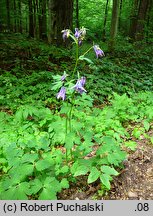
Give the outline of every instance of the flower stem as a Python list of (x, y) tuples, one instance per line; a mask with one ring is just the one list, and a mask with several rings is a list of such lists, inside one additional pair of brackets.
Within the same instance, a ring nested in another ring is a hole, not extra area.
[(75, 72), (76, 72), (79, 59), (79, 46), (77, 41), (76, 46), (76, 60), (74, 69), (72, 75), (72, 79), (74, 76)]

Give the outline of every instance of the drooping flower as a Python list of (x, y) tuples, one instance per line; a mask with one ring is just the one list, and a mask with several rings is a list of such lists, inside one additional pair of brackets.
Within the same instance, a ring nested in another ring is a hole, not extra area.
[(86, 28), (82, 27), (80, 30), (77, 28), (75, 28), (75, 34), (74, 34), (77, 40), (78, 40), (78, 44), (81, 45), (84, 38), (86, 34)]
[(75, 88), (75, 91), (79, 92), (81, 94), (84, 92), (88, 92), (84, 89), (85, 81), (86, 83), (86, 78), (85, 77), (81, 77), (81, 79), (78, 79), (77, 82), (73, 87), (74, 90)]
[(57, 95), (57, 99), (61, 99), (60, 98), (64, 101), (66, 97), (66, 91), (65, 87), (61, 87), (61, 88), (58, 94)]
[(64, 81), (68, 75), (69, 74), (66, 74), (65, 70), (64, 73), (61, 77), (61, 81)]
[(102, 57), (104, 56), (104, 52), (100, 49), (99, 45), (94, 45), (93, 48), (95, 52), (97, 58)]
[(66, 29), (61, 31), (63, 34), (62, 36), (64, 41), (68, 38), (70, 34), (70, 30), (69, 29)]
[(78, 28), (75, 28), (75, 37), (78, 39), (80, 37), (80, 33)]

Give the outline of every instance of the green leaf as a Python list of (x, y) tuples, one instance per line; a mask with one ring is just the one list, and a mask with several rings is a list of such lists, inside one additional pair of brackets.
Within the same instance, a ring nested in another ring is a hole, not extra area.
[(65, 165), (60, 169), (60, 173), (67, 173), (69, 169), (69, 166)]
[(145, 121), (143, 122), (145, 130), (148, 131), (150, 127), (150, 125), (148, 121), (147, 120), (143, 120)]
[(76, 173), (75, 171), (74, 176), (78, 176), (87, 174), (88, 170), (89, 172), (89, 167), (88, 167), (84, 165), (79, 166), (81, 165), (79, 165), (76, 169)]
[(38, 158), (38, 154), (35, 153), (31, 154), (27, 153), (23, 155), (22, 160), (21, 158), (22, 163), (29, 162), (30, 163), (34, 163), (34, 160), (35, 162)]
[(31, 164), (23, 164), (16, 167), (12, 167), (14, 168), (10, 169), (9, 174), (11, 176), (12, 180), (12, 184), (16, 184), (21, 182), (22, 181), (28, 176), (32, 175), (34, 168), (35, 167)]
[(132, 151), (136, 151), (135, 150), (137, 146), (137, 143), (133, 141), (128, 141), (124, 143), (126, 147), (130, 148)]
[(61, 184), (61, 188), (69, 188), (69, 183), (67, 179), (65, 178), (63, 178), (60, 183)]
[(30, 187), (28, 191), (28, 195), (36, 194), (38, 191), (39, 193), (39, 191), (43, 186), (42, 182), (38, 179), (37, 178), (29, 182)]
[(44, 182), (44, 188), (50, 188), (52, 191), (59, 192), (61, 191), (61, 186), (59, 181), (54, 177), (46, 177), (45, 181)]
[(120, 174), (113, 168), (109, 166), (105, 166), (105, 165), (101, 167), (101, 171), (106, 174), (111, 175), (113, 175), (116, 176)]
[(74, 145), (76, 134), (73, 132), (71, 132), (67, 134), (65, 138), (65, 148), (68, 150), (72, 149)]
[(51, 162), (45, 159), (43, 159), (38, 161), (37, 161), (35, 165), (37, 170), (40, 171), (42, 171), (52, 166), (53, 164), (52, 160)]
[(2, 199), (11, 200), (26, 200), (28, 199), (26, 193), (28, 186), (29, 188), (29, 183), (27, 182), (23, 182), (18, 185), (12, 187), (6, 191), (3, 192)]
[(0, 164), (6, 164), (7, 162), (8, 161), (4, 158), (0, 158)]
[(44, 188), (42, 192), (40, 193), (39, 200), (56, 200), (57, 199), (56, 194), (56, 192), (55, 191), (50, 189), (51, 188)]
[(58, 81), (58, 82), (53, 83), (53, 85), (51, 89), (51, 90), (55, 90), (60, 89), (63, 84), (62, 81)]
[(100, 179), (103, 185), (109, 190), (110, 190), (110, 176), (107, 174), (102, 174), (100, 177)]
[(79, 57), (79, 60), (84, 60), (90, 64), (94, 64), (90, 59), (85, 57), (82, 55)]
[(88, 182), (87, 180), (88, 184), (89, 184), (96, 181), (100, 176), (100, 172), (96, 167), (92, 167), (91, 171), (88, 177)]

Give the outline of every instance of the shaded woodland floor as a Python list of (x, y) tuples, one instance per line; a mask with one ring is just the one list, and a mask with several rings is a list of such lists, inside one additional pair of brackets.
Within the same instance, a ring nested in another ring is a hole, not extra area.
[[(50, 47), (43, 43), (31, 40), (28, 40), (20, 35), (1, 35), (3, 41), (0, 45), (0, 53), (1, 57), (0, 64), (1, 83), (0, 98), (0, 110), (12, 116), (20, 106), (29, 104), (32, 105), (38, 104), (53, 111), (61, 104), (55, 98), (55, 92), (51, 91), (52, 75), (56, 74), (60, 72), (62, 74), (64, 70), (71, 70), (74, 59), (69, 55), (70, 53), (54, 47)], [(146, 91), (152, 92), (153, 88), (153, 62), (152, 57), (153, 45), (149, 46), (146, 49), (137, 44), (138, 50), (133, 45), (133, 50), (128, 43), (126, 49), (120, 46), (114, 55), (106, 54), (106, 58), (99, 62), (95, 59), (96, 66), (94, 69), (89, 67), (86, 63), (82, 63), (79, 69), (86, 72), (84, 75), (88, 77), (87, 84), (87, 89), (89, 93), (94, 99), (94, 108), (97, 107), (102, 110), (104, 106), (109, 106), (108, 97), (111, 97), (113, 91), (121, 95), (125, 93), (129, 96), (142, 91)], [(70, 183), (70, 188), (62, 190), (58, 195), (58, 199), (63, 200), (83, 200), (87, 199), (112, 200), (153, 200), (153, 146), (149, 139), (142, 135), (137, 139), (131, 135), (130, 139), (137, 143), (136, 151), (132, 151), (127, 148), (124, 149), (128, 154), (128, 158), (124, 162), (124, 168), (118, 171), (120, 175), (113, 178), (110, 191), (102, 191), (100, 182), (97, 181), (92, 184), (87, 184), (87, 176), (81, 176), (77, 177), (77, 183)], [(150, 127), (147, 133), (149, 137), (153, 137), (153, 123), (150, 123)], [(34, 120), (32, 117), (29, 121)]]

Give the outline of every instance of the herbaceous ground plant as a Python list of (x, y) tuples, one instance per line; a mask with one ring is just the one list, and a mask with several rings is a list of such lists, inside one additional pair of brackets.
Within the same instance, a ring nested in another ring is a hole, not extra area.
[[(80, 75), (80, 74), (77, 69), (79, 61), (81, 60), (85, 60), (91, 63), (91, 60), (85, 57), (86, 54), (92, 49), (94, 50), (97, 58), (103, 57), (104, 56), (104, 52), (100, 49), (99, 45), (94, 45), (89, 48), (84, 54), (79, 56), (79, 47), (81, 46), (86, 35), (86, 28), (83, 27), (79, 29), (75, 27), (75, 33), (68, 29), (63, 30), (62, 33), (63, 40), (65, 41), (70, 37), (75, 45), (76, 56), (74, 69), (70, 75), (68, 74), (64, 71), (64, 74), (61, 76), (58, 75), (53, 77), (56, 81), (55, 84), (52, 89), (56, 89), (60, 88), (59, 92), (57, 94), (57, 99), (62, 99), (64, 104), (65, 103), (66, 103), (67, 109), (66, 115), (65, 130), (65, 138), (67, 138), (68, 134), (72, 132), (72, 124), (73, 112), (73, 108), (75, 104), (75, 98), (77, 94), (78, 94), (82, 95), (87, 93), (86, 88), (85, 90), (86, 77)], [(71, 149), (66, 147), (66, 160), (68, 163), (68, 153), (72, 154), (71, 155), (71, 160), (73, 156), (72, 151), (73, 145)], [(77, 76), (77, 80), (75, 84), (74, 83), (74, 82)]]
[[(65, 140), (64, 144), (66, 157), (65, 159), (66, 163), (70, 170), (71, 175), (74, 177), (88, 174), (88, 184), (92, 183), (99, 179), (102, 183), (104, 189), (110, 189), (110, 181), (112, 180), (112, 176), (119, 174), (112, 165), (113, 163), (117, 165), (125, 158), (125, 154), (120, 150), (119, 146), (114, 145), (114, 140), (106, 136), (104, 143), (97, 151), (95, 156), (90, 158), (86, 157), (88, 154), (92, 153), (92, 148), (94, 144), (94, 137), (93, 129), (94, 114), (90, 119), (90, 116), (86, 117), (86, 112), (88, 112), (92, 103), (92, 98), (88, 94), (85, 88), (86, 81), (86, 77), (81, 74), (78, 70), (78, 65), (80, 61), (84, 60), (90, 63), (94, 63), (89, 59), (85, 57), (87, 53), (92, 50), (94, 51), (97, 59), (104, 56), (104, 52), (100, 49), (99, 45), (93, 44), (83, 55), (79, 55), (79, 49), (82, 44), (84, 39), (86, 35), (86, 29), (82, 27), (81, 29), (75, 28), (75, 33), (68, 29), (62, 30), (63, 38), (64, 42), (70, 37), (75, 45), (76, 58), (73, 71), (69, 75), (65, 70), (63, 76), (57, 75), (53, 77), (55, 81), (52, 89), (59, 92), (56, 95), (57, 99), (63, 100), (60, 113), (64, 114), (65, 120)], [(114, 152), (118, 152), (119, 156), (110, 162), (108, 161), (107, 156), (113, 154)], [(108, 143), (112, 143), (109, 146)], [(106, 151), (108, 153), (105, 155)]]

